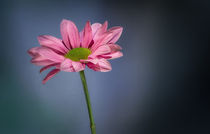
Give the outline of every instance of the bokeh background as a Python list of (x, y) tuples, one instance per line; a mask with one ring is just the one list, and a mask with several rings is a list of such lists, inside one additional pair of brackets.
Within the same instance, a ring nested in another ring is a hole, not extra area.
[(210, 89), (209, 82), (210, 57), (209, 50), (209, 38), (210, 2), (206, 0), (177, 1), (135, 1), (131, 0), (127, 1), (101, 0), (90, 1), (70, 0), (1, 0), (0, 5), (0, 37), (1, 41), (0, 48), (0, 134), (90, 134), (88, 114), (80, 78), (78, 73), (71, 73), (61, 72), (44, 85), (41, 82), (48, 71), (39, 74), (40, 67), (30, 64), (30, 56), (26, 53), (29, 48), (39, 45), (37, 41), (37, 36), (43, 34), (49, 34), (60, 38), (60, 23), (63, 18), (73, 20), (81, 30), (87, 21), (104, 23), (105, 19), (109, 21), (109, 27), (119, 25), (124, 27), (123, 34), (118, 42), (123, 48), (124, 57), (111, 61), (113, 69), (111, 72), (105, 73), (95, 72), (86, 68), (86, 73), (92, 104), (98, 134), (210, 134), (210, 102), (208, 90)]

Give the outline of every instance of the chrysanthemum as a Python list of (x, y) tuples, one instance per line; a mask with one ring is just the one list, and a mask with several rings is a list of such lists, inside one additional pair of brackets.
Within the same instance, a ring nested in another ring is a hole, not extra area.
[(120, 53), (121, 48), (119, 45), (115, 44), (121, 35), (123, 28), (118, 26), (111, 28), (107, 30), (108, 24), (107, 20), (104, 24), (96, 23), (91, 25), (88, 20), (83, 30), (79, 33), (76, 26), (72, 21), (66, 20), (62, 20), (60, 27), (62, 39), (57, 38), (49, 35), (42, 35), (37, 38), (41, 46), (32, 48), (28, 52), (32, 57), (31, 62), (36, 65), (42, 66), (44, 67), (40, 69), (40, 73), (41, 72), (54, 66), (54, 69), (50, 71), (47, 75), (43, 80), (43, 84), (47, 81), (60, 71), (73, 72), (78, 72), (84, 70), (86, 64), (92, 70), (96, 71), (106, 72), (111, 70), (111, 65), (107, 60), (121, 57), (123, 55), (121, 51)]

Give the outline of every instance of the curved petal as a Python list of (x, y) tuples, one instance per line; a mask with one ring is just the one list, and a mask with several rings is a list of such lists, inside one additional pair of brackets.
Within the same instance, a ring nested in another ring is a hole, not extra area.
[(38, 54), (31, 59), (34, 61), (39, 61), (48, 60), (48, 59)]
[(50, 64), (51, 64), (55, 63), (49, 60), (37, 61), (32, 61), (31, 59), (31, 63), (32, 63), (38, 66), (46, 66)]
[(46, 66), (44, 66), (44, 67), (40, 69), (40, 73), (43, 72), (43, 71), (48, 69), (57, 65), (59, 65), (59, 63), (52, 63), (54, 64), (50, 64)]
[(87, 21), (86, 25), (85, 26), (83, 33), (82, 31), (83, 34), (82, 39), (83, 37), (82, 42), (82, 47), (84, 48), (88, 48), (89, 45), (92, 40), (92, 31), (90, 23), (90, 21)]
[(75, 71), (72, 65), (72, 61), (70, 59), (66, 59), (61, 63), (60, 68), (62, 71), (71, 72), (75, 72)]
[(102, 55), (103, 58), (108, 59), (115, 59), (123, 56), (123, 53), (119, 51), (111, 53), (110, 54)]
[(75, 24), (71, 21), (63, 19), (61, 23), (61, 30), (60, 28), (61, 32), (62, 38), (64, 42), (68, 49), (76, 48), (80, 46), (80, 39), (78, 30)]
[(98, 38), (94, 43), (91, 48), (92, 53), (93, 52), (99, 47), (102, 45), (108, 44), (107, 43), (112, 37), (112, 33), (111, 32), (107, 32), (105, 33)]
[(44, 47), (40, 47), (40, 49), (39, 47), (37, 51), (38, 53), (38, 54), (44, 58), (48, 59), (55, 62), (62, 62), (64, 60), (64, 56), (59, 55), (52, 50), (48, 48)]
[(33, 57), (37, 55), (37, 50), (41, 47), (34, 47), (32, 48), (27, 51), (29, 55)]
[(98, 29), (95, 33), (93, 39), (95, 42), (102, 37), (100, 36), (107, 31), (108, 23), (106, 20), (103, 25), (99, 28)]
[(92, 57), (93, 58), (99, 55), (107, 54), (111, 52), (111, 50), (110, 46), (106, 45), (103, 45), (99, 47), (88, 57)]
[(97, 31), (97, 30), (103, 25), (99, 23), (95, 23), (91, 25), (92, 31), (92, 36), (94, 37)]
[(110, 48), (112, 52), (114, 52), (122, 50), (122, 49), (119, 45), (115, 44), (108, 44), (108, 45)]
[(71, 61), (71, 60), (66, 58), (62, 63), (61, 62), (60, 68), (62, 71), (71, 72), (78, 72), (85, 69), (85, 64), (79, 62)]
[(52, 64), (56, 63), (43, 57), (39, 55), (37, 55), (31, 59), (31, 63), (32, 63), (39, 66), (46, 66), (50, 64)]
[(80, 60), (81, 62), (86, 63), (91, 62), (89, 63), (97, 64), (99, 59), (97, 58), (87, 57), (89, 58), (85, 60), (83, 59)]
[(113, 35), (111, 36), (113, 36), (109, 41), (108, 43), (113, 43), (117, 42), (117, 41), (120, 37), (122, 33), (123, 29), (122, 27), (116, 26), (117, 27), (113, 27), (108, 30), (108, 31), (113, 33)]
[(76, 62), (72, 61), (72, 65), (75, 71), (76, 72), (77, 72), (81, 71), (85, 69), (85, 64), (78, 62)]
[(94, 62), (88, 62), (87, 65), (90, 69), (94, 70), (94, 71), (107, 72), (112, 70), (111, 65), (107, 60), (102, 58), (103, 59), (99, 59), (98, 58), (97, 63), (95, 59)]
[(55, 37), (48, 35), (40, 35), (42, 36), (38, 36), (38, 40), (41, 46), (43, 46), (54, 49), (64, 54), (68, 52), (68, 50), (64, 45), (62, 42), (63, 41)]
[(44, 84), (50, 79), (54, 76), (59, 72), (61, 71), (58, 69), (53, 69), (53, 70), (49, 72), (45, 78), (43, 79), (42, 83)]

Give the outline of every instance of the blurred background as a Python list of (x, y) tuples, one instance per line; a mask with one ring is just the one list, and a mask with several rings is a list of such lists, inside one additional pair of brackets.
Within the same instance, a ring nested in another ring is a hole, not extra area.
[(176, 1), (150, 1), (143, 0), (135, 1), (131, 0), (127, 1), (99, 0), (92, 1), (68, 0), (1, 0), (0, 5), (0, 37), (1, 41), (0, 48), (0, 134), (90, 134), (88, 113), (79, 74), (62, 72), (58, 74), (44, 85), (41, 82), (47, 73), (39, 74), (40, 67), (31, 64), (27, 50), (32, 47), (38, 46), (37, 36), (43, 34), (49, 34), (60, 38), (60, 23), (63, 18), (74, 21), (81, 31), (87, 21), (104, 23), (105, 19), (109, 21), (109, 27), (121, 25), (124, 29), (123, 33), (118, 43), (123, 49), (124, 57), (111, 61), (113, 69), (111, 72), (105, 73), (95, 72), (89, 69), (85, 70), (90, 93), (97, 130), (97, 134), (210, 134), (210, 114), (209, 83), (210, 56), (209, 52), (210, 8), (210, 2), (206, 0)]

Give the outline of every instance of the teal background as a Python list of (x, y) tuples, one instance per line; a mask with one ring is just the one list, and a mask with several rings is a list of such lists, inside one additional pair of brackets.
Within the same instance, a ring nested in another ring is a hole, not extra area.
[(28, 49), (39, 45), (37, 41), (37, 36), (43, 34), (49, 34), (60, 38), (60, 23), (63, 18), (74, 21), (80, 30), (84, 27), (86, 21), (97, 22), (103, 23), (105, 20), (109, 20), (109, 27), (120, 25), (125, 29), (118, 43), (123, 49), (124, 57), (111, 61), (113, 70), (107, 73), (95, 72), (89, 69), (85, 70), (91, 98), (96, 125), (98, 134), (210, 134), (209, 81), (209, 29), (209, 2), (204, 0), (180, 1), (133, 1), (93, 0), (89, 1), (73, 0), (4, 0), (0, 2), (0, 40), (0, 72), (0, 134), (90, 134), (88, 114), (80, 78), (78, 73), (71, 73), (61, 72), (44, 85), (42, 85), (42, 80), (48, 71), (39, 74), (40, 67), (30, 64), (30, 57), (27, 53)]

